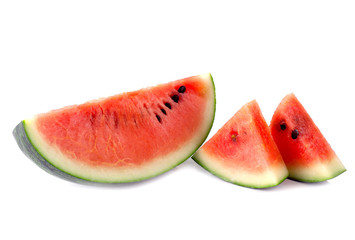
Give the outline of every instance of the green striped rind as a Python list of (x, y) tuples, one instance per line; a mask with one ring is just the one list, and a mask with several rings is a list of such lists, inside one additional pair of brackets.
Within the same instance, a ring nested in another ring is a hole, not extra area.
[(26, 120), (22, 121), (15, 127), (13, 131), (13, 135), (19, 147), (26, 156), (31, 159), (34, 163), (47, 172), (53, 175), (68, 181), (84, 184), (102, 184), (134, 182), (145, 180), (157, 176), (166, 172), (174, 168), (182, 163), (192, 156), (195, 152), (203, 143), (206, 139), (212, 127), (215, 118), (216, 102), (215, 87), (213, 79), (211, 74), (209, 74), (212, 85), (213, 99), (212, 104), (213, 102), (212, 116), (206, 120), (210, 121), (209, 126), (203, 137), (201, 135), (201, 141), (197, 144), (195, 149), (191, 152), (182, 156), (180, 160), (176, 164), (172, 165), (165, 169), (158, 171), (154, 174), (147, 176), (136, 176), (136, 177), (126, 181), (100, 181), (93, 179), (88, 179), (84, 177), (80, 176), (75, 176), (70, 173), (69, 172), (59, 168), (51, 163), (50, 159), (46, 159), (44, 154), (42, 153), (35, 147), (26, 131)]
[(215, 176), (227, 182), (244, 187), (253, 188), (255, 189), (268, 188), (276, 186), (283, 182), (287, 177), (288, 179), (288, 174), (286, 174), (276, 182), (263, 184), (249, 184), (247, 178), (245, 182), (239, 181), (235, 181), (225, 176), (224, 174), (217, 171), (213, 168), (209, 167), (204, 163), (209, 160), (203, 159), (197, 155), (200, 155), (196, 152), (192, 157), (193, 160), (202, 167), (209, 172)]
[(13, 134), (18, 145), (24, 154), (29, 158), (42, 169), (51, 174), (61, 178), (69, 181), (82, 183), (87, 182), (86, 180), (73, 176), (59, 169), (54, 166), (42, 156), (42, 154), (35, 148), (31, 142), (31, 140), (29, 139), (25, 130), (25, 121), (21, 121), (15, 128), (13, 131)]

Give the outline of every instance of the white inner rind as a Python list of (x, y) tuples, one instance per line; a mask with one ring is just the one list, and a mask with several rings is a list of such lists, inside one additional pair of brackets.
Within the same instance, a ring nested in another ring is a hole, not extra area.
[(205, 83), (209, 92), (206, 95), (206, 106), (199, 129), (196, 129), (190, 140), (185, 142), (181, 148), (167, 155), (152, 159), (148, 162), (139, 166), (129, 167), (112, 168), (103, 166), (92, 166), (80, 161), (74, 161), (62, 153), (58, 148), (51, 145), (41, 136), (36, 126), (36, 116), (31, 119), (25, 120), (25, 130), (32, 144), (37, 150), (46, 160), (59, 169), (73, 176), (91, 181), (104, 182), (131, 182), (146, 179), (160, 174), (174, 167), (192, 155), (195, 150), (202, 144), (202, 142), (207, 136), (213, 122), (215, 110), (215, 94), (213, 82), (210, 74), (198, 75)]
[(326, 162), (320, 160), (316, 161), (310, 165), (300, 168), (302, 167), (289, 167), (289, 177), (300, 181), (315, 182), (324, 181), (335, 177), (347, 170), (341, 162), (339, 158), (335, 155), (330, 161)]
[(239, 185), (257, 188), (269, 187), (277, 185), (281, 182), (288, 176), (288, 172), (286, 166), (282, 164), (267, 168), (265, 171), (255, 173), (241, 169), (229, 167), (223, 164), (221, 160), (215, 157), (208, 154), (202, 149), (200, 149), (194, 154), (193, 158), (202, 166), (208, 170), (215, 175), (225, 180)]

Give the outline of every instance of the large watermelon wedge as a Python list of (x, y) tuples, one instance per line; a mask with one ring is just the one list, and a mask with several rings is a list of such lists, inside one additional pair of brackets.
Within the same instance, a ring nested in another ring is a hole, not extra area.
[(65, 179), (76, 182), (84, 182), (88, 181), (113, 183), (138, 181), (158, 175), (178, 165), (191, 156), (207, 137), (213, 123), (215, 111), (215, 92), (213, 80), (211, 74), (203, 74), (132, 92), (125, 93), (64, 108), (37, 115), (30, 119), (24, 120), (14, 129), (13, 133), (21, 150), (39, 166), (50, 173)]
[(288, 176), (288, 172), (276, 145), (272, 138), (269, 128), (264, 118), (256, 101), (255, 100), (243, 106), (209, 141), (208, 141), (193, 155), (193, 159), (199, 164), (207, 170), (226, 181), (242, 186), (254, 188), (262, 188), (271, 187), (279, 184)]
[(278, 147), (286, 165), (289, 171), (289, 178), (300, 181), (309, 182), (318, 182), (327, 180), (339, 175), (346, 170), (341, 162), (329, 144), (302, 105), (298, 100), (294, 94), (288, 94), (281, 102), (275, 111), (270, 126), (272, 135)]

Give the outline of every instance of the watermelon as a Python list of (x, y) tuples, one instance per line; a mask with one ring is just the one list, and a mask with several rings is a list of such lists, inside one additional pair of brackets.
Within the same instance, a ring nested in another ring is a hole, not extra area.
[(211, 138), (191, 157), (201, 166), (213, 174), (228, 182), (247, 187), (256, 188), (262, 188), (271, 187), (277, 185), (287, 178), (288, 172), (276, 145), (272, 138), (269, 128), (264, 118), (256, 101), (255, 100), (243, 106), (212, 138)]
[(304, 108), (295, 95), (291, 93), (283, 99), (275, 111), (270, 126), (272, 135), (278, 147), (289, 172), (289, 178), (300, 181), (307, 182), (318, 182), (327, 180), (335, 177), (347, 170), (341, 162), (327, 141)]
[(52, 174), (70, 181), (85, 183), (90, 182), (118, 183), (139, 181), (158, 175), (171, 169), (190, 157), (205, 140), (213, 124), (215, 111), (215, 92), (213, 80), (211, 74), (203, 74), (132, 92), (124, 93), (113, 96), (63, 108), (36, 115), (19, 123), (12, 133), (22, 151), (40, 167)]

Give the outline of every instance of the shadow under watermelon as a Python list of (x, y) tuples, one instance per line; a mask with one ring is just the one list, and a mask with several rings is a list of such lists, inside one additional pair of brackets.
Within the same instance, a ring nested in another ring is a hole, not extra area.
[(328, 181), (318, 182), (302, 182), (290, 179), (285, 179), (282, 183), (277, 186), (272, 187), (270, 188), (260, 189), (258, 190), (271, 191), (279, 191), (292, 189), (310, 187), (322, 187), (328, 185), (329, 185), (329, 183)]

